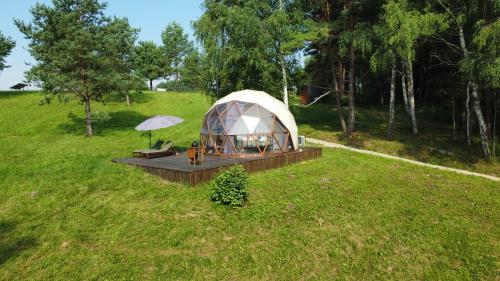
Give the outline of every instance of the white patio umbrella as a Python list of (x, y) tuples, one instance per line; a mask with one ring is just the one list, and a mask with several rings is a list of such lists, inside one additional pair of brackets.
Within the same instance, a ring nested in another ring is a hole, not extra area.
[(151, 130), (156, 130), (158, 129), (170, 127), (180, 123), (184, 121), (184, 120), (178, 117), (172, 116), (156, 116), (151, 118), (144, 121), (134, 128), (139, 131), (148, 131), (149, 137), (149, 145), (151, 149)]

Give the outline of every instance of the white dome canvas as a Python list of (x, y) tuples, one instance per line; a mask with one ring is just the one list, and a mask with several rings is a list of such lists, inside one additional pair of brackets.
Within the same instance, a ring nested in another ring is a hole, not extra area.
[(298, 149), (297, 127), (293, 116), (285, 104), (264, 92), (251, 90), (243, 90), (231, 94), (217, 101), (207, 112), (200, 132), (202, 145), (206, 147), (207, 153), (221, 155), (234, 155), (276, 153)]

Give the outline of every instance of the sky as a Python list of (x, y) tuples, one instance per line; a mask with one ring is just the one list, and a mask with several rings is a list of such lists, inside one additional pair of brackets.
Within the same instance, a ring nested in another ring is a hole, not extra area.
[[(109, 16), (115, 16), (128, 18), (130, 25), (141, 29), (137, 40), (142, 41), (153, 41), (160, 45), (161, 42), (161, 33), (169, 23), (175, 21), (179, 23), (190, 36), (191, 40), (194, 40), (192, 25), (191, 23), (199, 18), (202, 13), (202, 0), (107, 0), (108, 6), (104, 13)], [(0, 30), (4, 35), (12, 38), (17, 43), (10, 56), (6, 57), (7, 65), (12, 66), (0, 72), (0, 90), (6, 90), (11, 86), (24, 80), (24, 73), (34, 61), (26, 49), (29, 43), (19, 31), (13, 23), (13, 19), (16, 18), (28, 22), (32, 19), (30, 9), (35, 3), (40, 2), (50, 4), (50, 0), (0, 0), (1, 4), (0, 15)]]

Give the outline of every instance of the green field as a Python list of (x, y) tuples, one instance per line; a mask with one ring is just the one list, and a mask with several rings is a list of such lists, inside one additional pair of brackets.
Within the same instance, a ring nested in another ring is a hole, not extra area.
[[(132, 167), (111, 162), (112, 158), (130, 155), (130, 150), (147, 146), (147, 138), (132, 129), (141, 121), (155, 114), (177, 115), (187, 120), (180, 125), (155, 132), (154, 136), (174, 140), (179, 147), (186, 146), (197, 138), (203, 115), (210, 102), (199, 93), (145, 94), (137, 97), (129, 109), (124, 102), (112, 101), (94, 105), (94, 109), (106, 111), (111, 119), (95, 126), (96, 137), (84, 137), (83, 106), (74, 100), (66, 104), (54, 101), (48, 105), (39, 105), (40, 93), (0, 93), (0, 280), (32, 279), (37, 280), (262, 280), (499, 280), (500, 199), (499, 184), (488, 180), (439, 171), (347, 151), (326, 149), (322, 158), (250, 176), (249, 202), (244, 208), (232, 209), (215, 205), (209, 200), (210, 188), (208, 184), (193, 188), (167, 182)], [(298, 118), (303, 133), (326, 134), (326, 128), (314, 128), (299, 111)]]

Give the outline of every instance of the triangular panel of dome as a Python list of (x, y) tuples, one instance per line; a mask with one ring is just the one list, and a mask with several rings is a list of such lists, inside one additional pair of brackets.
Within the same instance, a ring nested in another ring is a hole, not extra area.
[(274, 133), (273, 135), (276, 142), (277, 142), (277, 146), (279, 146), (279, 148), (278, 149), (282, 151), (286, 151), (286, 147), (285, 147), (287, 135), (286, 133)]
[(260, 118), (258, 117), (243, 115), (243, 117), (242, 115), (238, 121), (238, 123), (241, 119), (243, 121), (248, 129), (247, 133), (253, 134), (254, 133), (255, 133), (257, 126), (260, 120)]
[(272, 132), (274, 119), (270, 118), (266, 118), (262, 119), (262, 117), (257, 124), (254, 130), (255, 133), (260, 134), (264, 133), (268, 133)]
[(257, 104), (253, 104), (252, 106), (245, 110), (245, 113), (244, 111), (243, 116), (248, 116), (253, 117), (260, 118), (260, 112)]
[(260, 106), (259, 107), (259, 114), (261, 118), (266, 118), (273, 117), (274, 115), (273, 113), (264, 108)]
[(225, 133), (225, 130), (223, 124), (221, 123), (219, 118), (211, 118), (209, 121), (209, 128), (210, 134), (218, 134), (220, 135)]
[(244, 117), (239, 117), (235, 123), (231, 127), (227, 133), (229, 135), (245, 135), (247, 134), (252, 133), (249, 129), (246, 122), (243, 118)]
[(226, 109), (228, 105), (228, 103), (222, 103), (224, 104), (220, 104), (216, 106), (217, 111), (219, 116), (222, 117), (222, 116)]
[(208, 134), (208, 131), (207, 120), (204, 120), (203, 125), (200, 131), (201, 134)]
[(289, 131), (282, 125), (282, 124), (279, 120), (279, 119), (276, 118), (275, 121), (274, 127), (274, 131), (277, 132), (284, 133)]
[(224, 125), (226, 132), (227, 132), (231, 131), (232, 127), (233, 127), (240, 117), (234, 116), (227, 116), (227, 115), (223, 118), (224, 124)]
[(237, 153), (235, 149), (236, 149), (235, 146), (234, 142), (232, 141), (232, 137), (230, 136), (225, 136), (223, 147), (224, 150), (223, 151), (224, 154), (235, 154)]
[(238, 106), (237, 102), (229, 102), (227, 106), (224, 113), (224, 116), (227, 116), (236, 117), (240, 115), (240, 111), (238, 110)]
[(240, 107), (239, 107), (241, 114), (243, 114), (253, 106), (255, 105), (252, 103), (240, 102), (236, 102), (238, 103)]
[(208, 127), (209, 131), (210, 129), (210, 125), (215, 122), (215, 121), (218, 117), (218, 115), (215, 108), (214, 107), (207, 115), (206, 120)]

